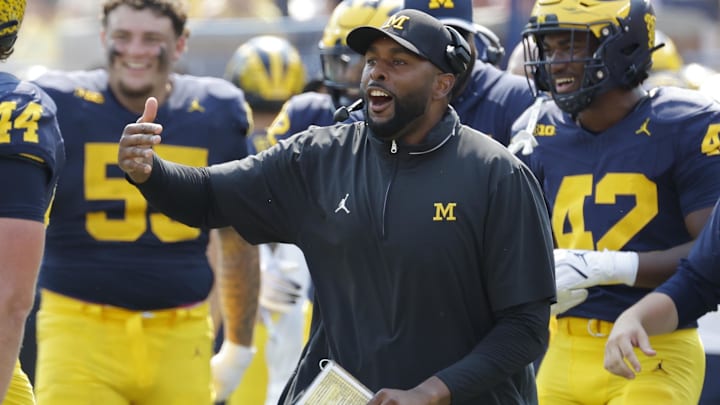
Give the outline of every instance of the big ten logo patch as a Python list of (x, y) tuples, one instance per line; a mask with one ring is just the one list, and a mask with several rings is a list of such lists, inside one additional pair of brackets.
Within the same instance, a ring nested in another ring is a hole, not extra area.
[(554, 136), (556, 133), (556, 127), (553, 125), (537, 124), (535, 128), (534, 135), (537, 136)]

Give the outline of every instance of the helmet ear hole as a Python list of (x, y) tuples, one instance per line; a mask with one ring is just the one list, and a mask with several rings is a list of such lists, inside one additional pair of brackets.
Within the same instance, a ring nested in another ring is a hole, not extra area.
[(622, 49), (621, 52), (623, 54), (626, 56), (630, 56), (631, 55), (638, 49), (638, 45), (636, 44), (632, 44)]

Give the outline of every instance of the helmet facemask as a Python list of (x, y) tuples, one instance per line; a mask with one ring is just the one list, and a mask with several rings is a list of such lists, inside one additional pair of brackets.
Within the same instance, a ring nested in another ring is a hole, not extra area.
[(364, 56), (358, 54), (347, 46), (346, 39), (348, 33), (353, 29), (365, 25), (379, 27), (393, 14), (403, 8), (404, 0), (343, 0), (334, 9), (324, 30), (318, 45), (320, 53), (324, 84), (331, 96), (336, 108), (349, 105), (361, 96), (360, 85), (362, 70), (364, 66)]
[(5, 60), (14, 52), (14, 46), (24, 16), (26, 5), (26, 0), (8, 0), (3, 2), (0, 8), (0, 60)]
[[(602, 60), (599, 56), (598, 40), (587, 27), (557, 29), (537, 32), (533, 37), (538, 46), (530, 45), (529, 36), (524, 36), (524, 42), (526, 50), (526, 65), (532, 73), (537, 89), (551, 93), (558, 107), (571, 114), (576, 114), (586, 108), (605, 86), (608, 81), (608, 75)], [(558, 92), (556, 84), (557, 77), (553, 74), (553, 66), (564, 64), (582, 64), (583, 69), (579, 87), (570, 93)], [(549, 35), (567, 34), (569, 39), (569, 48), (556, 57), (549, 55), (543, 45), (544, 36)]]
[(320, 54), (323, 77), (323, 84), (328, 88), (336, 106), (345, 105), (349, 105), (360, 96), (360, 80), (364, 63), (364, 59), (363, 55), (358, 54), (346, 46), (336, 46), (329, 48), (324, 48), (320, 49)]
[[(648, 0), (607, 1), (591, 0), (584, 1), (572, 0), (549, 1), (538, 0), (529, 22), (523, 33), (526, 65), (530, 68), (537, 89), (550, 92), (556, 103), (562, 110), (575, 115), (589, 106), (598, 95), (617, 88), (630, 89), (636, 87), (646, 79), (651, 66), (651, 53), (663, 45), (654, 46), (655, 28), (655, 14)], [(583, 63), (584, 70), (579, 88), (571, 93), (557, 92), (555, 79), (552, 75), (552, 66), (564, 63)], [(558, 33), (568, 33), (571, 47), (585, 40), (586, 49), (570, 49), (561, 60), (546, 54), (543, 44), (544, 36)], [(530, 45), (531, 38), (538, 42), (537, 51)]]

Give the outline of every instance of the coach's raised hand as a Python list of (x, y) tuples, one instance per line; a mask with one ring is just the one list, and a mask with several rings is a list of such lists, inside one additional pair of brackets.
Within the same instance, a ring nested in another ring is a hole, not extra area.
[(161, 139), (159, 135), (162, 131), (162, 125), (153, 122), (156, 116), (158, 105), (157, 100), (153, 97), (149, 97), (146, 102), (143, 114), (135, 123), (126, 125), (119, 143), (118, 158), (118, 163), (121, 169), (136, 183), (143, 183), (148, 179), (152, 170), (153, 156), (152, 147), (160, 143)]

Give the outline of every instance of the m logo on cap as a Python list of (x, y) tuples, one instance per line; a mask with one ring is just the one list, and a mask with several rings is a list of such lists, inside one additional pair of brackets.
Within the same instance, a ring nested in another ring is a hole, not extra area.
[(381, 28), (387, 28), (391, 27), (396, 30), (401, 31), (404, 29), (404, 24), (411, 18), (404, 15), (392, 15), (387, 21)]
[(430, 0), (428, 4), (428, 8), (432, 10), (432, 9), (445, 8), (454, 8), (455, 6), (452, 0)]

